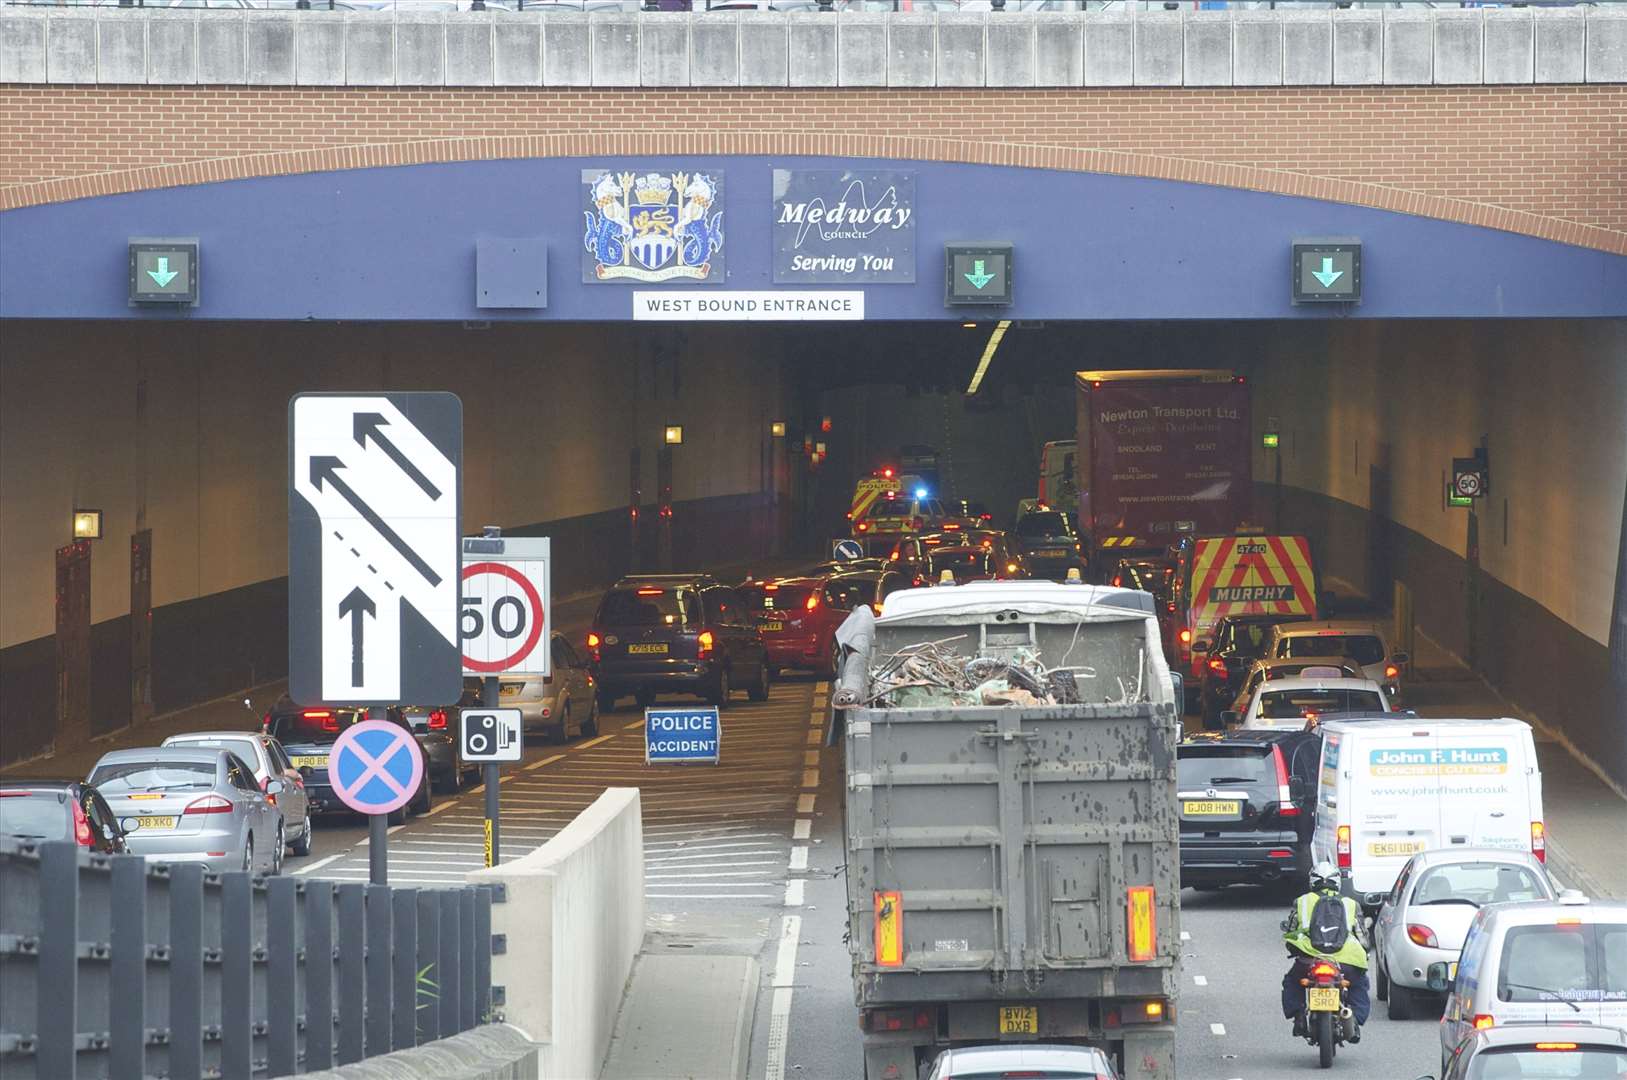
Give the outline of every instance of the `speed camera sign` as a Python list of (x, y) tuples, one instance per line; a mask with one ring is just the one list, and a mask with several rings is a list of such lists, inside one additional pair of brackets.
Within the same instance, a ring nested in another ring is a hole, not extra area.
[(550, 541), (546, 538), (465, 538), (459, 613), (460, 635), (465, 675), (543, 675), (550, 675)]
[(461, 756), (465, 762), (483, 762), (520, 761), (522, 752), (522, 717), (519, 709), (484, 709), (464, 708), (460, 720), (460, 744)]

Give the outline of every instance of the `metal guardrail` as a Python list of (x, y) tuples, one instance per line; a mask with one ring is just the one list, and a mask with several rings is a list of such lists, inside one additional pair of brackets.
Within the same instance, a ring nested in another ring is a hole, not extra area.
[(491, 972), (491, 905), (501, 892), (489, 886), (424, 890), (299, 878), (207, 873), (197, 864), (152, 865), (139, 856), (96, 856), (69, 842), (32, 845), (0, 837), (0, 1079), (9, 1080), (166, 1077), (177, 1079), (277, 1077), (344, 1064), (456, 1034), (495, 1019)]
[(1455, 9), (1554, 7), (1607, 7), (1627, 4), (1627, 0), (1341, 0), (0, 0), (6, 7), (128, 7), (222, 11), (267, 10), (309, 10), (431, 12), (486, 11), (575, 12), (581, 13), (657, 11), (687, 12), (796, 11), (845, 11), (883, 13), (982, 12), (1110, 12), (1184, 10)]

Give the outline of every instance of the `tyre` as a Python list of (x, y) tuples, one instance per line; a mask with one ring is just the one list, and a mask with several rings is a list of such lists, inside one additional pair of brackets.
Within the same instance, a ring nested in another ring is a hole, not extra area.
[(1390, 996), (1390, 981), (1387, 971), (1387, 965), (1381, 962), (1375, 962), (1373, 966), (1374, 974), (1373, 978), (1374, 988), (1374, 995), (1377, 1000), (1387, 1002)]
[(1315, 1031), (1319, 1054), (1319, 1066), (1324, 1069), (1331, 1068), (1337, 1050), (1334, 1036), (1334, 1014), (1330, 1012), (1318, 1012), (1315, 1018)]
[(729, 707), (731, 695), (733, 690), (728, 669), (724, 668), (719, 671), (714, 691), (711, 696), (711, 702), (720, 710), (725, 710)]
[(759, 666), (758, 680), (748, 689), (748, 698), (754, 702), (762, 702), (768, 699), (770, 692), (770, 678), (766, 664)]
[(448, 774), (437, 778), (432, 782), (436, 789), (444, 793), (455, 793), (461, 788), (461, 772), (455, 764)]
[(1387, 1017), (1394, 1021), (1407, 1021), (1413, 1019), (1414, 1009), (1414, 992), (1408, 987), (1391, 982), (1388, 988), (1387, 1003)]
[(599, 713), (614, 713), (617, 697), (614, 693), (602, 689), (597, 692), (596, 698)]
[(406, 805), (394, 811), (391, 811), (387, 816), (387, 826), (393, 826), (404, 825), (407, 821), (409, 809)]
[(286, 843), (284, 827), (283, 823), (279, 820), (276, 830), (276, 836), (272, 848), (272, 858), (271, 865), (267, 871), (270, 876), (281, 875), (286, 849)]
[(253, 861), (253, 854), (254, 848), (252, 834), (245, 838), (245, 842), (242, 871), (248, 873), (252, 873), (254, 868)]
[(596, 737), (599, 733), (599, 709), (596, 699), (590, 706), (589, 714), (582, 727), (582, 733), (588, 737)]
[(568, 702), (561, 713), (559, 724), (548, 731), (548, 741), (556, 745), (567, 743), (570, 738), (570, 707)]
[(308, 816), (303, 833), (291, 846), (291, 851), (296, 856), (303, 857), (311, 855), (314, 825)]
[(414, 802), (411, 807), (411, 812), (415, 814), (427, 814), (433, 807), (432, 785), (427, 780), (422, 785), (419, 799)]

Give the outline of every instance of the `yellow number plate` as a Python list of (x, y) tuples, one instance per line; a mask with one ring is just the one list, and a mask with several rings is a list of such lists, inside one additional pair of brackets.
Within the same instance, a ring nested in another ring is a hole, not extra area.
[(667, 654), (669, 646), (665, 643), (657, 643), (653, 644), (629, 644), (626, 651), (630, 654)]
[(1334, 988), (1311, 988), (1308, 992), (1307, 1001), (1310, 1011), (1320, 1011), (1337, 1012), (1340, 1007), (1339, 991)]
[(1037, 1007), (1000, 1007), (1000, 1034), (1037, 1034)]
[(1368, 843), (1368, 851), (1371, 856), (1378, 857), (1410, 856), (1424, 850), (1426, 844), (1422, 841), (1376, 841)]
[(499, 688), (499, 697), (513, 697), (518, 696), (523, 692), (524, 684), (513, 683), (515, 684), (501, 684)]
[(1184, 801), (1182, 812), (1188, 816), (1237, 816), (1241, 814), (1241, 802), (1236, 800), (1219, 800), (1215, 801)]
[(177, 816), (138, 816), (136, 820), (139, 829), (174, 829), (177, 824)]
[(760, 624), (761, 631), (772, 632), (783, 631), (784, 627), (783, 622), (774, 621), (776, 622), (764, 622)]
[(325, 755), (317, 756), (291, 756), (291, 762), (296, 769), (305, 768), (326, 769), (328, 760)]

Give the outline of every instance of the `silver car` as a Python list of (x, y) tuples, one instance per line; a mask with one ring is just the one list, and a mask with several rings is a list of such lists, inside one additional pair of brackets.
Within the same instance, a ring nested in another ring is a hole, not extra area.
[(1422, 1010), (1420, 996), (1436, 997), (1428, 991), (1428, 971), (1431, 963), (1456, 961), (1470, 925), (1479, 909), (1486, 904), (1555, 899), (1556, 891), (1542, 864), (1530, 852), (1510, 849), (1454, 847), (1421, 852), (1407, 861), (1378, 914), (1373, 931), (1375, 991), (1379, 999), (1387, 1001), (1390, 1020), (1407, 1020)]
[(1057, 1077), (1072, 1080), (1119, 1080), (1119, 1075), (1105, 1052), (1095, 1047), (1051, 1044), (1015, 1043), (949, 1049), (940, 1053), (924, 1076), (928, 1080), (951, 1080), (956, 1077), (991, 1077), (1014, 1076), (1042, 1078)]
[(88, 779), (102, 794), (126, 834), (127, 851), (158, 863), (198, 862), (213, 870), (280, 873), (285, 849), (282, 816), (267, 796), (283, 794), (285, 781), (273, 778), (262, 793), (251, 768), (233, 753), (225, 749), (165, 747), (113, 751), (101, 757)]
[[(562, 742), (577, 734), (592, 736), (598, 734), (599, 708), (594, 679), (585, 660), (570, 644), (563, 634), (555, 633), (551, 639), (552, 674), (548, 676), (503, 676), (499, 682), (499, 706), (521, 710), (523, 731), (546, 731), (551, 739)], [(467, 686), (479, 695), (479, 679), (470, 679)]]
[(266, 734), (236, 731), (213, 731), (181, 734), (165, 739), (161, 746), (173, 747), (225, 749), (235, 754), (253, 770), (255, 779), (262, 792), (268, 791), (271, 780), (280, 779), (285, 783), (281, 792), (267, 797), (282, 815), (284, 837), (294, 855), (303, 856), (310, 854), (313, 837), (309, 805), (302, 776), (294, 767), (278, 740)]

